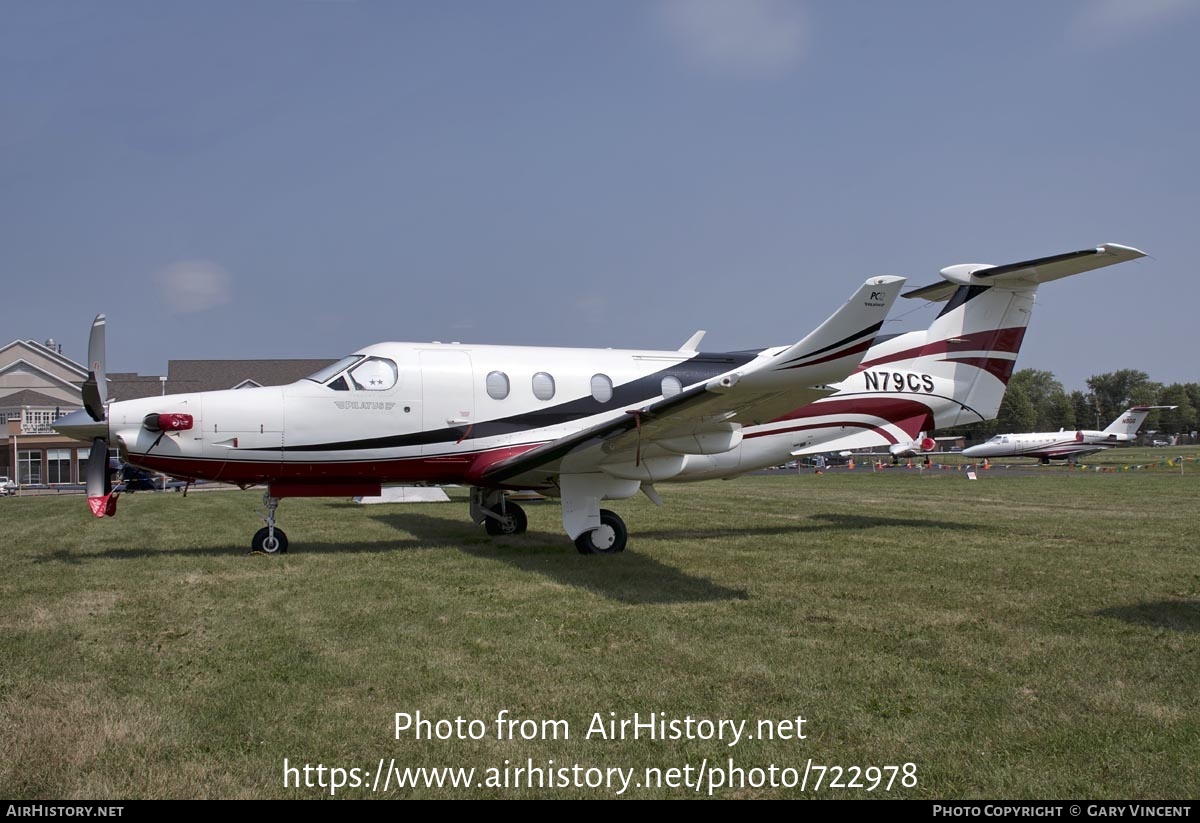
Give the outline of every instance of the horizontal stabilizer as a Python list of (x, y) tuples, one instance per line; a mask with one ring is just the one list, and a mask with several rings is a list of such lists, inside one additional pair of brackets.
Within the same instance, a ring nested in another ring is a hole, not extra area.
[(1099, 268), (1144, 257), (1145, 253), (1135, 248), (1109, 243), (1092, 248), (998, 266), (982, 264), (961, 264), (942, 269), (940, 273), (946, 282), (936, 283), (907, 292), (903, 296), (907, 298), (941, 301), (949, 299), (959, 285), (992, 286), (996, 285), (1033, 286)]

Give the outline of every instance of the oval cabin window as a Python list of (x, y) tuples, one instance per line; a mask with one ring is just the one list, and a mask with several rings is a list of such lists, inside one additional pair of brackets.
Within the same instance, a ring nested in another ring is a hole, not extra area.
[(510, 389), (510, 385), (508, 377), (504, 372), (496, 371), (491, 371), (486, 378), (486, 390), (488, 395), (495, 400), (503, 400), (508, 396)]
[(612, 399), (613, 393), (613, 385), (611, 380), (607, 375), (601, 374), (592, 375), (591, 382), (591, 390), (593, 399), (600, 403), (607, 403)]
[(662, 394), (664, 398), (669, 398), (678, 395), (682, 390), (682, 383), (677, 377), (671, 376), (667, 376), (662, 379), (661, 384)]
[(553, 398), (555, 393), (555, 383), (553, 377), (547, 373), (543, 372), (539, 372), (534, 375), (532, 381), (533, 392), (536, 398), (540, 400), (547, 401)]

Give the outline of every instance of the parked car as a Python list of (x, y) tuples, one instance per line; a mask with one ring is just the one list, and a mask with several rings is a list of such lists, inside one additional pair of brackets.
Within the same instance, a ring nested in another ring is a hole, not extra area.
[(10, 480), (10, 478), (6, 476), (0, 476), (0, 496), (5, 496), (14, 495), (18, 492), (18, 487), (16, 483)]

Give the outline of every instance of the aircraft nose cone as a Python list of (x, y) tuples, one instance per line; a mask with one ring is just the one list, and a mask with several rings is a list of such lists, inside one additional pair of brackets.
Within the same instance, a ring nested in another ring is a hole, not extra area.
[(60, 418), (51, 425), (53, 429), (64, 436), (90, 443), (96, 437), (105, 438), (109, 435), (107, 422), (96, 422), (85, 410), (78, 410)]

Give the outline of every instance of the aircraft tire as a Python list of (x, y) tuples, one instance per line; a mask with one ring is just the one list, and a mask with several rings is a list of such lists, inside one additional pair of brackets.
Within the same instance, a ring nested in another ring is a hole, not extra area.
[[(523, 509), (515, 503), (507, 502), (504, 508), (507, 515), (504, 519), (499, 519), (487, 517), (484, 523), (486, 532), (493, 536), (501, 536), (523, 534), (527, 529), (527, 517)], [(492, 509), (495, 513), (500, 514), (500, 509)]]
[(274, 532), (275, 540), (275, 546), (268, 548), (267, 541), (269, 531), (266, 526), (256, 532), (252, 540), (252, 550), (269, 554), (283, 554), (288, 552), (288, 540), (285, 533), (277, 527)]
[(624, 551), (627, 543), (628, 531), (623, 521), (617, 513), (603, 509), (600, 511), (601, 527), (582, 533), (575, 541), (577, 549), (581, 554), (614, 554)]

